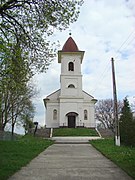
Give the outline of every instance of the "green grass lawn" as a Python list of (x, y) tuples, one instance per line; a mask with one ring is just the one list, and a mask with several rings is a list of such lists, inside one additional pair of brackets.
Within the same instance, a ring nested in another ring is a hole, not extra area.
[(111, 160), (135, 179), (135, 148), (125, 147), (127, 146), (121, 146), (119, 147), (114, 145), (114, 143), (113, 139), (105, 139), (103, 140), (94, 140), (90, 142), (90, 143), (104, 155)]
[(95, 129), (81, 128), (55, 128), (57, 129), (53, 129), (53, 136), (99, 136), (96, 130)]
[(16, 141), (0, 141), (0, 180), (5, 180), (17, 171), (23, 166), (24, 166), (28, 163), (41, 152), (53, 143), (52, 141), (47, 140), (40, 138), (29, 136), (25, 136)]

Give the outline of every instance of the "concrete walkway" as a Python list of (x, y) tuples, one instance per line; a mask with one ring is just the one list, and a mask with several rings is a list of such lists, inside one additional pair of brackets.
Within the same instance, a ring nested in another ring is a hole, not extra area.
[(34, 159), (25, 167), (24, 167), (18, 172), (12, 176), (9, 180), (121, 180), (129, 180), (133, 179), (129, 177), (126, 173), (116, 166), (116, 165), (106, 158), (99, 152), (89, 144), (54, 144), (40, 154)]

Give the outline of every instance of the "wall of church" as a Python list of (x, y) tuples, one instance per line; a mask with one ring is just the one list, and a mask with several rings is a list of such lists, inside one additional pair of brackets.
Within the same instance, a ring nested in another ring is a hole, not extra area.
[[(84, 109), (83, 112), (84, 117), (83, 118), (84, 127), (93, 127), (93, 129), (96, 125), (95, 120), (95, 114), (94, 116), (95, 112), (95, 109), (93, 104), (88, 103), (84, 103), (83, 108)], [(87, 111), (87, 119), (85, 119), (85, 111)]]
[(48, 103), (47, 106), (46, 114), (46, 118), (45, 123), (47, 128), (54, 128), (59, 127), (59, 104), (57, 103)]
[[(82, 88), (81, 90), (82, 84), (82, 80), (81, 82), (82, 77), (81, 75), (77, 77), (69, 77), (61, 76), (61, 96), (65, 96), (68, 97), (66, 96), (75, 97), (82, 97)], [(74, 87), (74, 88), (72, 87), (71, 89), (70, 85), (73, 85)]]
[[(79, 122), (80, 118), (82, 118), (81, 110), (80, 110), (82, 107), (82, 102), (78, 103), (76, 99), (76, 102), (74, 99), (70, 99), (69, 101), (69, 99), (65, 102), (61, 102), (60, 105), (60, 126), (68, 126), (68, 120), (66, 114), (70, 112), (74, 112), (78, 114), (78, 116), (76, 118), (76, 126), (79, 126)], [(65, 101), (65, 100), (66, 99), (62, 100)]]
[[(48, 128), (58, 128), (59, 126), (63, 127), (68, 126), (68, 117), (65, 115), (70, 112), (74, 112), (78, 114), (78, 116), (76, 116), (76, 126), (89, 127), (96, 127), (95, 119), (94, 114), (95, 113), (94, 104), (89, 102), (90, 103), (86, 102), (88, 103), (83, 102), (83, 99), (63, 99), (59, 100), (62, 102), (58, 103), (49, 103), (47, 104), (46, 119), (46, 124)], [(57, 113), (56, 116), (56, 117), (53, 116), (55, 115), (54, 113), (55, 109)], [(85, 112), (87, 112), (87, 119), (85, 116)]]
[[(90, 103), (88, 104), (83, 103), (83, 101), (81, 102), (77, 101), (77, 99), (72, 102), (73, 101), (68, 99), (67, 101), (66, 99), (66, 102), (62, 102), (60, 104), (60, 126), (68, 126), (68, 117), (65, 115), (70, 112), (74, 112), (78, 114), (78, 116), (76, 116), (76, 126), (89, 127), (95, 127), (94, 109), (94, 105), (92, 103), (90, 106)], [(84, 115), (84, 111), (87, 110), (87, 119), (85, 119)], [(65, 99), (63, 100), (64, 101), (65, 101)]]

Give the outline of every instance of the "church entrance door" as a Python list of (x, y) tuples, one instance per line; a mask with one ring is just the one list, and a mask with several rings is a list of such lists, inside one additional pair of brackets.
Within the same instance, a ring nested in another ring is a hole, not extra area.
[(75, 128), (76, 120), (76, 116), (68, 116), (68, 128)]
[(78, 113), (74, 112), (70, 112), (66, 114), (68, 122), (68, 128), (75, 128), (76, 126), (76, 118), (78, 115)]

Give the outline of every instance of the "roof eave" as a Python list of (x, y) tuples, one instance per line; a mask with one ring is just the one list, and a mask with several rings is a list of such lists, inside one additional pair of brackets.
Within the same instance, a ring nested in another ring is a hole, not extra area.
[(61, 63), (61, 57), (62, 55), (71, 54), (76, 54), (81, 55), (81, 64), (84, 56), (85, 51), (81, 51), (69, 52), (62, 51), (58, 51), (58, 63)]

